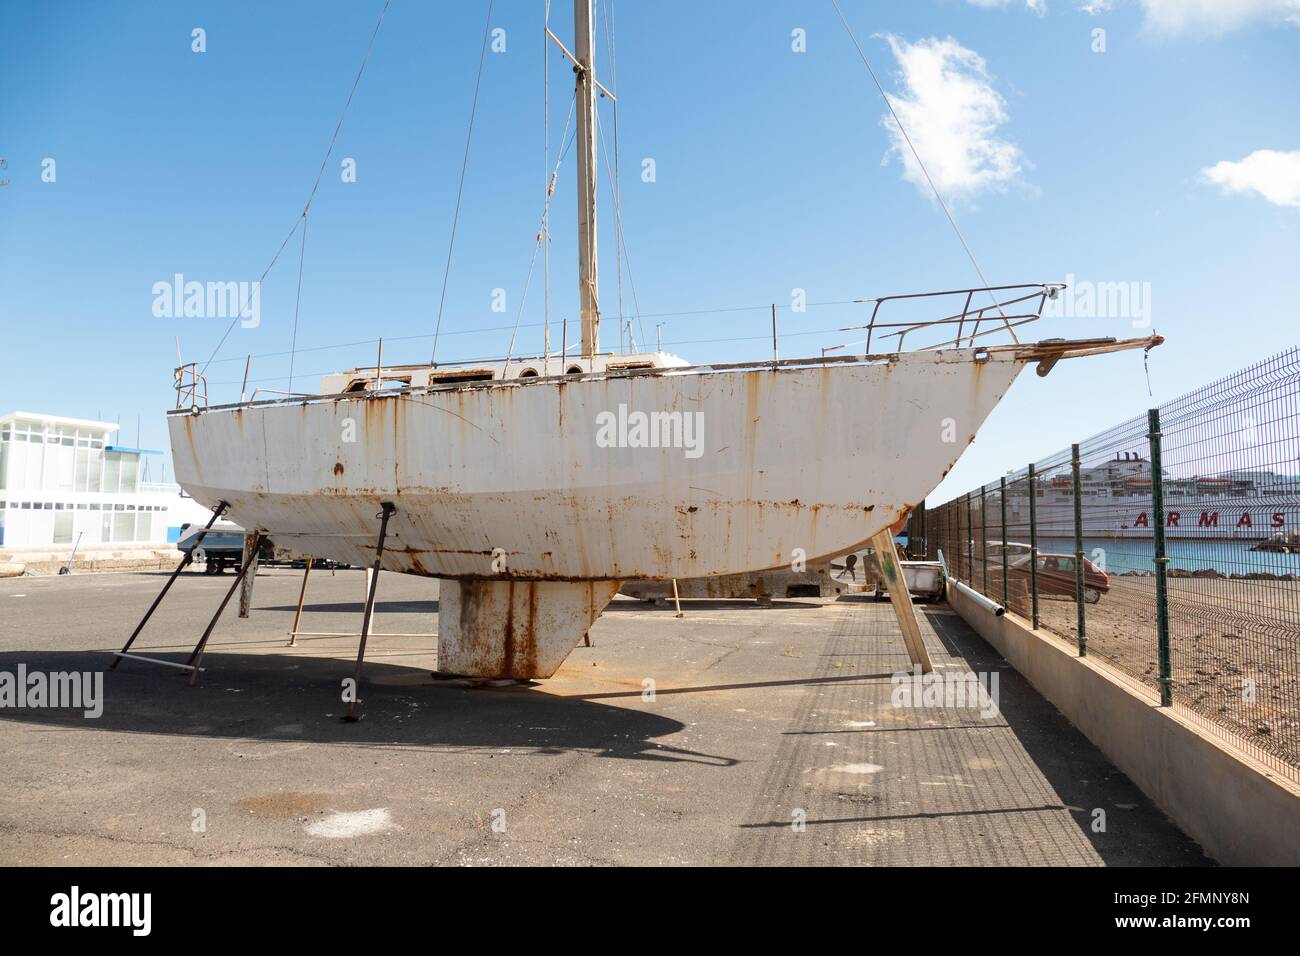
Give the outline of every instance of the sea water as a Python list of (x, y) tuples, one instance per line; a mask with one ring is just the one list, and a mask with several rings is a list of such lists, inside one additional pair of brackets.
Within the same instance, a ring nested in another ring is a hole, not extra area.
[[(1276, 575), (1291, 574), (1300, 575), (1300, 554), (1285, 554), (1250, 550), (1253, 542), (1228, 540), (1191, 540), (1172, 538), (1166, 540), (1166, 554), (1170, 559), (1168, 568), (1190, 571), (1213, 569), (1226, 575), (1262, 572)], [(1150, 538), (1084, 538), (1085, 555), (1109, 574), (1122, 574), (1127, 571), (1154, 572), (1154, 540)], [(1039, 552), (1071, 554), (1075, 551), (1073, 539), (1039, 538)]]

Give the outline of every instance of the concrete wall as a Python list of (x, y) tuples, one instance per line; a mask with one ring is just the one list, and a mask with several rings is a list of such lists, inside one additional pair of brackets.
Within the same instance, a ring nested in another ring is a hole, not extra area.
[(1073, 649), (1054, 638), (1033, 632), (1028, 622), (1011, 613), (997, 618), (951, 587), (947, 590), (950, 606), (989, 643), (1192, 838), (1196, 839), (1215, 860), (1228, 865), (1300, 865), (1300, 788), (1172, 708), (1160, 708), (1156, 693), (1145, 694), (1095, 657), (1079, 658)]
[[(113, 571), (172, 570), (184, 555), (173, 545), (110, 545), (79, 546), (73, 562), (73, 573)], [(0, 548), (0, 565), (41, 575), (54, 574), (67, 563), (72, 551), (72, 547), (48, 545), (42, 548)]]

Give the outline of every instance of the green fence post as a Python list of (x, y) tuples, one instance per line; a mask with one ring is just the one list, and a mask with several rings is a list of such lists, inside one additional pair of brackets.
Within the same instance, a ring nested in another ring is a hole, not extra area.
[(920, 505), (919, 511), (920, 537), (921, 547), (919, 553), (919, 558), (923, 560), (927, 559), (929, 552), (928, 529), (928, 518), (926, 505), (924, 501)]
[(973, 513), (970, 493), (966, 494), (966, 524), (967, 576), (967, 584), (973, 587), (975, 583), (973, 562), (974, 554)]
[(942, 514), (942, 532), (941, 536), (942, 548), (945, 554), (945, 561), (951, 562), (950, 527), (950, 515), (951, 509), (949, 505), (945, 504)]
[(1008, 550), (1006, 546), (1007, 538), (1007, 502), (1006, 497), (1007, 485), (1005, 476), (1000, 479), (1001, 542), (1002, 546), (1002, 604), (1005, 609), (1009, 602), (1008, 567)]
[(963, 580), (962, 571), (963, 556), (965, 549), (961, 544), (962, 538), (962, 503), (960, 497), (953, 501), (953, 547), (952, 560), (954, 571), (953, 576), (959, 581)]
[(987, 596), (989, 589), (987, 548), (988, 544), (987, 527), (987, 501), (986, 486), (981, 484), (981, 547), (982, 579), (983, 583), (982, 592)]
[(1161, 450), (1161, 434), (1159, 409), (1152, 409), (1148, 412), (1152, 498), (1152, 519), (1154, 534), (1154, 550), (1156, 605), (1156, 619), (1161, 706), (1172, 706), (1172, 673), (1170, 656), (1167, 589), (1167, 567), (1169, 559), (1166, 554), (1165, 520)]
[(961, 578), (961, 554), (957, 547), (957, 543), (960, 539), (960, 498), (955, 498), (949, 504), (949, 520), (948, 533), (950, 538), (948, 559), (950, 568), (951, 576), (957, 580)]
[(1081, 469), (1079, 444), (1072, 444), (1072, 470), (1076, 579), (1075, 583), (1077, 614), (1078, 652), (1080, 657), (1086, 657), (1086, 632), (1084, 591), (1085, 579), (1080, 475)]
[(1031, 602), (1032, 612), (1032, 629), (1039, 629), (1039, 596), (1037, 586), (1037, 560), (1038, 556), (1036, 512), (1036, 475), (1035, 466), (1031, 463), (1028, 467), (1028, 482), (1031, 554), (1030, 571)]
[(961, 551), (958, 547), (961, 533), (961, 505), (960, 498), (956, 498), (950, 504), (950, 549), (949, 560), (952, 577), (959, 581), (961, 580)]

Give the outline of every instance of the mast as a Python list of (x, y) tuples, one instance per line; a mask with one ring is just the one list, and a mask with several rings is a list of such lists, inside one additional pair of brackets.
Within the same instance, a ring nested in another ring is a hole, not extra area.
[(574, 0), (576, 78), (578, 237), (581, 331), (581, 355), (589, 358), (599, 352), (599, 319), (596, 226), (597, 179), (595, 127), (596, 115), (594, 64), (594, 41), (592, 27), (593, 0)]

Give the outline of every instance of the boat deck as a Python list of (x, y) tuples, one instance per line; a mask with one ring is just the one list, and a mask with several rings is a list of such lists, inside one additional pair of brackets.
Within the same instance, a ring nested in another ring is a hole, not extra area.
[[(105, 676), (106, 705), (98, 720), (68, 711), (0, 709), (0, 761), (10, 772), (0, 798), (0, 864), (337, 863), (663, 864), (1204, 865), (1200, 850), (945, 606), (926, 606), (920, 615), (926, 642), (940, 671), (998, 672), (1000, 713), (988, 720), (971, 708), (892, 708), (890, 675), (908, 663), (890, 605), (863, 599), (777, 601), (769, 610), (744, 601), (689, 601), (685, 618), (618, 598), (554, 679), (532, 687), (433, 686), (434, 639), (374, 637), (368, 652), (361, 723), (341, 723), (340, 680), (350, 674), (355, 640), (325, 638), (285, 647), (301, 580), (298, 572), (273, 569), (258, 576), (251, 619), (225, 618), (210, 644), (202, 686), (191, 690), (179, 672), (129, 662)], [(0, 580), (0, 670), (101, 671), (163, 580), (155, 573)], [(230, 580), (186, 574), (140, 639), (140, 653), (180, 660)], [(436, 629), (436, 581), (385, 574), (379, 591), (378, 632), (426, 632)], [(312, 574), (304, 629), (343, 632), (359, 623), (362, 574)], [(1106, 810), (1107, 832), (1091, 832), (1094, 808)], [(191, 828), (196, 808), (206, 815), (206, 833)], [(807, 818), (803, 833), (790, 827), (797, 809)], [(643, 700), (644, 680), (654, 680), (655, 700)]]

